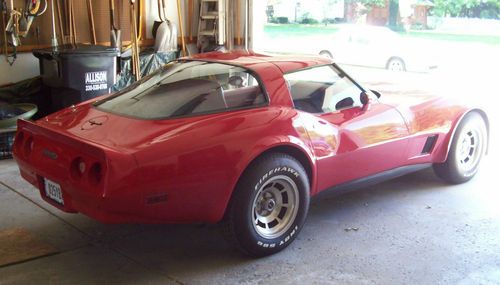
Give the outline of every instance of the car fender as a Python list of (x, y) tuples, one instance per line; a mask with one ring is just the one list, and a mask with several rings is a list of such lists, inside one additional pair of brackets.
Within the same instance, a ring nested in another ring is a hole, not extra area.
[(459, 116), (454, 120), (451, 130), (447, 135), (443, 144), (443, 146), (436, 155), (436, 160), (440, 162), (444, 162), (447, 158), (452, 145), (453, 139), (456, 134), (458, 127), (468, 113), (476, 112), (480, 114), (483, 118), (485, 122), (486, 126), (487, 135), (486, 148), (486, 154), (489, 149), (489, 137), (490, 131), (489, 124), (489, 120), (486, 114), (482, 109), (478, 108), (472, 108), (465, 111)]
[(435, 162), (441, 163), (445, 161), (448, 157), (449, 152), (451, 148), (452, 143), (458, 127), (465, 117), (468, 114), (472, 112), (478, 112), (482, 116), (485, 121), (488, 136), (488, 140), (486, 143), (486, 152), (488, 152), (489, 146), (489, 122), (488, 118), (486, 114), (482, 109), (478, 108), (471, 108), (465, 110), (459, 114), (457, 116), (453, 121), (452, 125), (450, 130), (443, 141), (442, 146), (439, 150), (436, 150), (435, 157)]
[[(273, 151), (291, 154), (286, 149), (293, 149), (301, 153), (307, 160), (308, 165), (303, 165), (306, 170), (309, 168), (309, 177), (308, 177), (311, 188), (311, 193), (315, 193), (314, 189), (316, 189), (316, 164), (314, 155), (311, 149), (301, 138), (293, 136), (271, 136), (269, 137), (265, 137), (256, 142), (254, 148), (248, 151), (246, 156), (238, 166), (239, 172), (238, 178), (233, 185), (233, 194), (239, 180), (242, 176), (247, 168), (259, 157), (265, 154)], [(305, 163), (299, 159), (298, 160), (303, 164)]]

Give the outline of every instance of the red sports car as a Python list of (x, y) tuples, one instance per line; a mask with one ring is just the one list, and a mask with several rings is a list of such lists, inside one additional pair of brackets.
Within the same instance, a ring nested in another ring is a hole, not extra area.
[(488, 120), (484, 112), (438, 97), (415, 97), (381, 96), (378, 92), (365, 89), (330, 60), (322, 57), (276, 57), (248, 52), (215, 52), (173, 62), (125, 90), (76, 105), (34, 122), (20, 120), (14, 146), (14, 156), (19, 166), (22, 177), (40, 189), (42, 199), (65, 212), (79, 212), (106, 223), (155, 223), (222, 222), (227, 235), (242, 251), (255, 256), (264, 256), (280, 251), (294, 240), (305, 221), (311, 197), (326, 189), (338, 189), (397, 176), (433, 165), (436, 175), (451, 183), (462, 183), (473, 177), (487, 148), (488, 136)]

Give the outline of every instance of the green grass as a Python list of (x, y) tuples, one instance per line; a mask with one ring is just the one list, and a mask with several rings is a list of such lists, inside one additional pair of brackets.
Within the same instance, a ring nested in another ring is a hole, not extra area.
[(500, 36), (486, 35), (478, 35), (456, 34), (450, 34), (428, 31), (410, 31), (406, 33), (402, 33), (404, 36), (418, 38), (437, 40), (451, 41), (460, 42), (474, 42), (497, 45), (500, 44)]
[[(269, 24), (264, 27), (265, 34), (271, 38), (295, 37), (314, 36), (328, 36), (333, 34), (340, 28), (336, 25), (311, 25), (289, 24)], [(411, 31), (407, 32), (398, 33), (406, 37), (415, 38), (460, 42), (471, 42), (500, 45), (500, 36), (488, 35), (478, 35), (456, 34), (441, 33), (434, 31)]]
[(272, 38), (281, 37), (298, 37), (302, 36), (323, 35), (330, 35), (335, 33), (338, 29), (338, 27), (334, 25), (327, 25), (329, 26), (321, 25), (311, 25), (289, 24), (269, 24), (264, 26), (264, 32)]

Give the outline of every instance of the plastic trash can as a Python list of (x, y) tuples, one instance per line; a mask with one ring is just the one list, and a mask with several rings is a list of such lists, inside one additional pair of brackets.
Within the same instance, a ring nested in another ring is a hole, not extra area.
[(50, 95), (52, 102), (52, 112), (111, 92), (111, 87), (116, 83), (118, 50), (106, 46), (77, 44), (79, 45), (65, 45), (54, 48), (39, 49), (33, 50), (33, 55), (39, 59), (40, 67), (40, 72), (44, 85), (50, 86)]

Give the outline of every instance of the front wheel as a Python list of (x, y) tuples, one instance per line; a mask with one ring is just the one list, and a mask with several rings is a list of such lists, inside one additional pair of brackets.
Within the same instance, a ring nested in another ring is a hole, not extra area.
[(226, 237), (245, 253), (257, 257), (273, 254), (280, 251), (289, 245), (296, 237), (303, 225), (309, 208), (309, 183), (307, 175), (302, 165), (294, 158), (285, 154), (275, 153), (259, 158), (253, 162), (245, 172), (239, 182), (229, 206), (224, 223)]
[(443, 163), (432, 165), (437, 176), (450, 183), (455, 184), (463, 183), (469, 181), (477, 173), (480, 162), (485, 153), (488, 139), (485, 121), (482, 116), (474, 112), (466, 115), (457, 128), (450, 148), (447, 160)]

